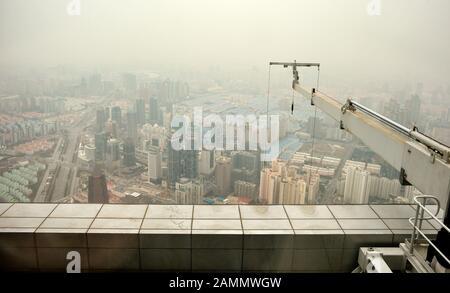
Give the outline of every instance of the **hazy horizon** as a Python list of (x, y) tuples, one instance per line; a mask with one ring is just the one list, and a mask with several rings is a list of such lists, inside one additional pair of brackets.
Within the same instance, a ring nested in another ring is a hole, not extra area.
[(348, 80), (370, 80), (450, 85), (450, 40), (447, 30), (450, 25), (450, 1), (403, 0), (393, 1), (381, 0), (381, 16), (372, 16), (367, 13), (367, 6), (370, 0), (285, 0), (281, 1), (269, 0), (193, 0), (189, 1), (177, 0), (124, 1), (112, 0), (80, 0), (82, 13), (78, 16), (69, 16), (66, 7), (73, 0), (0, 0), (0, 66), (5, 71), (29, 68), (47, 68), (60, 65), (87, 68), (113, 68), (123, 70), (137, 70), (153, 68), (180, 68), (184, 70), (204, 70), (215, 66), (230, 72), (255, 68), (265, 72), (268, 61), (304, 61), (321, 62), (325, 75)]

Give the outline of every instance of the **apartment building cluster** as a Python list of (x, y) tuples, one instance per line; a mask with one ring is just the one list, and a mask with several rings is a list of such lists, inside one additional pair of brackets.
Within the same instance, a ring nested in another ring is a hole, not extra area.
[(301, 167), (290, 165), (285, 162), (273, 161), (271, 168), (265, 168), (261, 171), (259, 201), (268, 204), (315, 204), (319, 190), (320, 176), (316, 171), (309, 169), (306, 170), (303, 175), (300, 175)]

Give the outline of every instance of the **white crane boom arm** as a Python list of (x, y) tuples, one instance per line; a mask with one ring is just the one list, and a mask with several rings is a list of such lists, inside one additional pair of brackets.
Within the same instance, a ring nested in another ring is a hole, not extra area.
[[(329, 96), (314, 89), (307, 89), (299, 84), (298, 78), (294, 78), (293, 85), (293, 89), (305, 97), (310, 99), (312, 104), (316, 106), (332, 118), (340, 123), (341, 127), (358, 138), (366, 145), (401, 173), (400, 182), (405, 183), (411, 183), (424, 194), (437, 196), (443, 206), (446, 208), (450, 194), (450, 165), (449, 160), (450, 148), (414, 130), (409, 130), (385, 117), (349, 100), (344, 104)], [(294, 66), (294, 77), (296, 70)]]

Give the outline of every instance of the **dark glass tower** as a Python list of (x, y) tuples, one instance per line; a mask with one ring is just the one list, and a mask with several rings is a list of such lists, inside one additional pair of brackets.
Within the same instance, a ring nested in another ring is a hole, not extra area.
[(122, 117), (121, 108), (118, 106), (116, 106), (111, 109), (111, 120), (115, 122), (116, 122), (119, 127), (122, 125)]
[(108, 203), (109, 201), (108, 193), (105, 176), (101, 170), (97, 168), (95, 168), (94, 172), (89, 176), (88, 187), (88, 202), (91, 203)]
[(171, 144), (169, 145), (168, 160), (168, 181), (169, 185), (173, 188), (176, 182), (181, 178), (186, 178), (193, 179), (198, 176), (198, 159), (199, 155), (198, 151), (194, 150), (174, 150)]
[(135, 166), (136, 162), (135, 151), (135, 145), (131, 139), (129, 138), (127, 138), (124, 143), (123, 148), (123, 162), (124, 166), (129, 167)]

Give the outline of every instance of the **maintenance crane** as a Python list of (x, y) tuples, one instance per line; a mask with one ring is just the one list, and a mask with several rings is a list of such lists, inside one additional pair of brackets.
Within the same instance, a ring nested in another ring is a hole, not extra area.
[[(413, 185), (425, 195), (414, 199), (417, 204), (416, 217), (410, 220), (413, 228), (411, 243), (419, 233), (424, 236), (417, 225), (421, 225), (422, 221), (426, 219), (433, 219), (438, 220), (442, 227), (447, 232), (445, 237), (449, 237), (450, 216), (449, 218), (450, 202), (450, 147), (422, 133), (415, 127), (410, 129), (388, 118), (349, 98), (343, 103), (315, 88), (307, 88), (300, 83), (299, 68), (306, 67), (316, 67), (320, 72), (320, 63), (299, 63), (295, 62), (270, 62), (268, 66), (280, 65), (286, 68), (292, 67), (293, 73), (292, 89), (311, 101), (311, 105), (315, 106), (339, 123), (340, 128), (347, 131), (359, 139), (400, 173), (400, 184), (405, 185)], [(434, 201), (438, 205), (438, 211), (441, 204), (444, 208), (445, 212), (443, 223), (437, 219), (435, 214), (429, 211), (426, 205), (428, 201)], [(407, 252), (413, 255), (415, 245), (411, 244)], [(379, 252), (372, 252), (372, 258)], [(383, 271), (383, 264), (379, 266)], [(426, 218), (423, 213), (428, 214)], [(374, 260), (372, 264), (378, 261)]]

